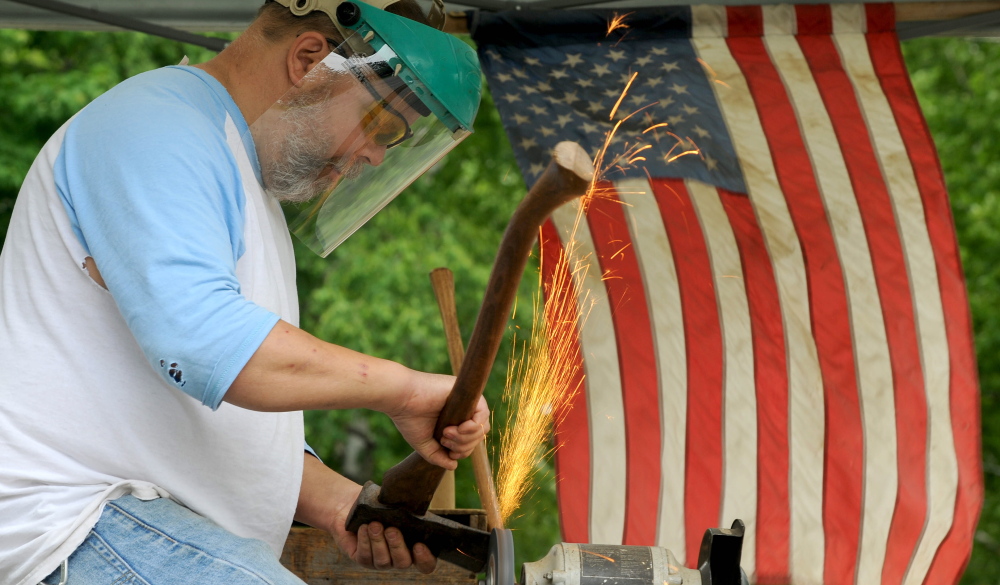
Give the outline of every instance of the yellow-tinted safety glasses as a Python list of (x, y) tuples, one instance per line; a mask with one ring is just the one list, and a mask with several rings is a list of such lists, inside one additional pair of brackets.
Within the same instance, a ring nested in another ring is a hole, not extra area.
[(360, 80), (372, 96), (377, 101), (362, 118), (361, 123), (365, 132), (376, 145), (383, 146), (390, 148), (399, 144), (412, 137), (413, 133), (405, 117), (391, 106), (363, 76), (359, 75)]

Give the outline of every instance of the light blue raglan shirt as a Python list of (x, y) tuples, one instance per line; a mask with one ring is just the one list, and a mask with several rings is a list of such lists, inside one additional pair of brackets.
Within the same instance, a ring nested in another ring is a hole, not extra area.
[[(262, 192), (254, 149), (241, 113), (223, 87), (203, 70), (171, 66), (129, 79), (94, 101), (52, 137), (34, 163), (19, 194), (0, 260), (0, 417), (0, 583), (34, 585), (82, 542), (106, 501), (129, 492), (144, 498), (169, 495), (239, 535), (264, 539), (279, 554), (291, 522), (301, 478), (303, 437), (302, 413), (257, 413), (222, 402), (226, 390), (279, 318), (298, 324), (292, 246), (279, 205)], [(108, 288), (100, 288), (83, 268), (87, 257), (93, 257)]]
[[(99, 260), (97, 265), (126, 322), (153, 368), (167, 381), (215, 410), (228, 387), (276, 322), (279, 316), (242, 296), (235, 265), (245, 250), (243, 231), (246, 204), (238, 164), (226, 141), (225, 120), (232, 120), (238, 132), (247, 137), (247, 126), (235, 103), (215, 79), (199, 69), (177, 67), (142, 75), (109, 91), (68, 127), (54, 171), (55, 183), (73, 229), (87, 254)], [(246, 149), (256, 170), (256, 154), (252, 147)]]

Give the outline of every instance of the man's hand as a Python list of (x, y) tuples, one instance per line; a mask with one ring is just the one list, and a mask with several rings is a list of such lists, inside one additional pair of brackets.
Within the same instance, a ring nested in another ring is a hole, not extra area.
[(440, 443), (435, 439), (433, 433), (439, 415), (455, 382), (454, 376), (414, 372), (409, 396), (395, 409), (387, 411), (397, 428), (410, 445), (428, 462), (447, 469), (454, 469), (458, 466), (456, 460), (468, 457), (490, 429), (490, 413), (484, 398), (480, 398), (472, 418), (456, 426), (445, 427)]
[(330, 469), (313, 456), (305, 453), (302, 482), (295, 519), (299, 521), (327, 531), (333, 536), (339, 548), (353, 560), (363, 567), (382, 570), (389, 569), (405, 569), (414, 566), (423, 573), (432, 573), (436, 566), (436, 559), (427, 547), (418, 543), (409, 548), (399, 530), (392, 527), (386, 528), (375, 522), (360, 527), (356, 535), (346, 530), (346, 519), (352, 506), (361, 490), (360, 486)]

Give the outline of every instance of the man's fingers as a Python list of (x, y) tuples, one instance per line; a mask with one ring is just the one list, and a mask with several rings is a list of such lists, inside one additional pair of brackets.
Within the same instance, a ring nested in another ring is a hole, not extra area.
[(357, 532), (357, 547), (355, 553), (354, 560), (360, 565), (367, 568), (374, 568), (371, 552), (371, 548), (369, 534), (368, 525), (361, 525)]
[(405, 569), (410, 567), (413, 563), (410, 551), (407, 547), (401, 532), (395, 528), (387, 528), (384, 532), (390, 555), (393, 569)]
[(453, 459), (459, 459), (468, 456), (472, 451), (483, 439), (488, 431), (486, 427), (470, 420), (465, 422), (460, 425), (446, 428), (443, 433), (441, 444), (451, 451), (450, 456)]
[(451, 456), (449, 451), (443, 449), (434, 453), (429, 461), (431, 463), (447, 470), (453, 470), (457, 469), (457, 462)]
[(426, 574), (432, 573), (435, 569), (437, 560), (428, 548), (421, 543), (418, 543), (413, 546), (413, 559), (414, 563), (420, 572)]
[(388, 545), (385, 539), (383, 528), (378, 522), (373, 522), (368, 525), (368, 532), (371, 549), (372, 560), (374, 568), (381, 570), (389, 569), (393, 567), (393, 561), (389, 551)]

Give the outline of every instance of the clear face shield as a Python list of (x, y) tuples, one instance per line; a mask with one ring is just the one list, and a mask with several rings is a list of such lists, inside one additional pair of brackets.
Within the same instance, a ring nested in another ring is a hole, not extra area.
[(412, 68), (386, 44), (375, 50), (356, 50), (359, 38), (348, 38), (322, 61), (249, 127), (258, 154), (265, 191), (280, 201), (295, 204), (301, 208), (289, 229), (316, 253), (324, 257), (469, 134), (469, 130), (451, 118)]

